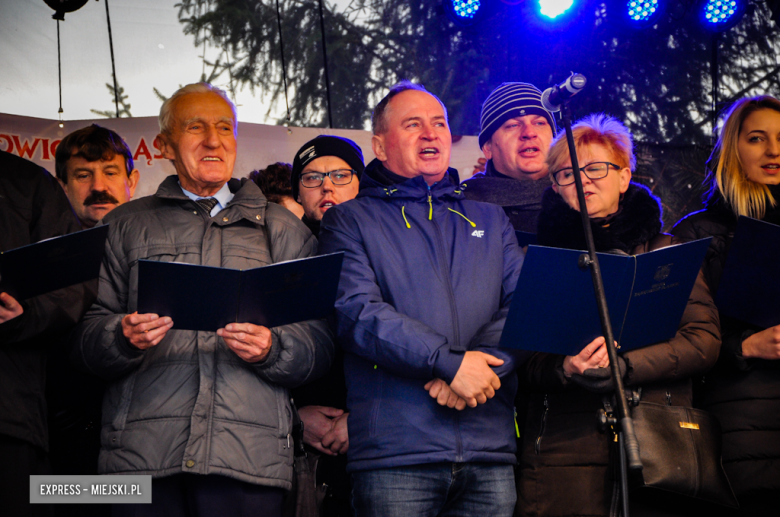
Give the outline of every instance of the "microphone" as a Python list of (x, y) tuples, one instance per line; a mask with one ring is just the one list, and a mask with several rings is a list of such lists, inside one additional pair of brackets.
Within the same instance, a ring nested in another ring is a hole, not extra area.
[(560, 111), (561, 105), (580, 91), (585, 87), (587, 81), (584, 75), (577, 73), (572, 73), (572, 75), (559, 85), (556, 85), (547, 89), (542, 93), (541, 102), (544, 108), (551, 112), (556, 112)]

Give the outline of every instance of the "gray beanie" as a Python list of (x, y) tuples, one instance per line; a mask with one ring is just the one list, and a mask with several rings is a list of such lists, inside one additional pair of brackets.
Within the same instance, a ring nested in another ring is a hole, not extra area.
[(505, 82), (491, 92), (483, 104), (480, 119), (479, 145), (481, 149), (485, 144), (500, 127), (505, 122), (509, 119), (533, 114), (543, 116), (547, 119), (554, 137), (557, 132), (557, 128), (553, 114), (544, 108), (541, 102), (541, 91), (532, 84), (520, 82)]

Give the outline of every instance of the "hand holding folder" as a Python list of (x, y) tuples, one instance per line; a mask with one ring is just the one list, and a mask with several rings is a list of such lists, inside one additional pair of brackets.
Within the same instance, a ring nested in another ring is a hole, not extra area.
[(278, 263), (256, 269), (242, 270), (177, 263), (139, 260), (138, 313), (171, 317), (177, 329), (209, 331), (227, 330), (230, 323), (247, 323), (268, 328), (327, 316), (333, 307), (340, 274), (343, 252)]
[[(603, 335), (590, 270), (578, 266), (578, 258), (586, 252), (564, 249), (529, 246), (500, 342), (503, 347), (575, 356), (590, 342)], [(711, 238), (673, 246), (634, 256), (598, 254), (614, 334), (622, 351), (638, 348), (670, 339), (676, 332)]]
[(108, 230), (107, 224), (93, 228), (46, 240), (11, 250), (0, 252), (0, 292), (7, 293), (19, 302), (37, 296), (97, 278), (99, 274)]

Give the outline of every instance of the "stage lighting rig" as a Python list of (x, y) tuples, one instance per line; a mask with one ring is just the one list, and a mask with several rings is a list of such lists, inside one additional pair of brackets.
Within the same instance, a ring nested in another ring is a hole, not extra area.
[(539, 11), (541, 15), (552, 20), (557, 18), (567, 12), (574, 5), (574, 0), (539, 0)]
[(467, 26), (472, 24), (480, 17), (483, 6), (486, 0), (443, 0), (443, 5), (448, 16), (456, 25), (463, 26)]
[(746, 0), (704, 0), (701, 4), (699, 9), (700, 13), (700, 18), (704, 24), (710, 31), (721, 32), (728, 30), (738, 23), (744, 14), (746, 5)]

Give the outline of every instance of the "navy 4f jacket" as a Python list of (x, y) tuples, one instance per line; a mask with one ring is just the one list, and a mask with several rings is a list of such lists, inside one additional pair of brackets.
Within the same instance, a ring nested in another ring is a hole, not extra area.
[[(348, 471), (353, 471), (438, 462), (474, 462), (515, 463), (514, 397), (517, 388), (516, 365), (527, 353), (510, 355), (496, 348), (524, 257), (511, 225), (500, 206), (466, 200), (446, 176), (430, 189), (421, 176), (386, 188), (371, 174), (382, 165), (375, 160), (366, 170), (356, 199), (328, 209), (323, 220), (320, 238), (320, 253), (345, 252), (335, 309), (338, 338), (345, 351), (345, 374), (348, 388), (349, 434)], [(438, 405), (422, 386), (435, 377), (450, 383), (459, 369), (465, 350), (485, 351), (506, 360), (496, 371), (503, 385), (486, 404), (460, 411)]]

